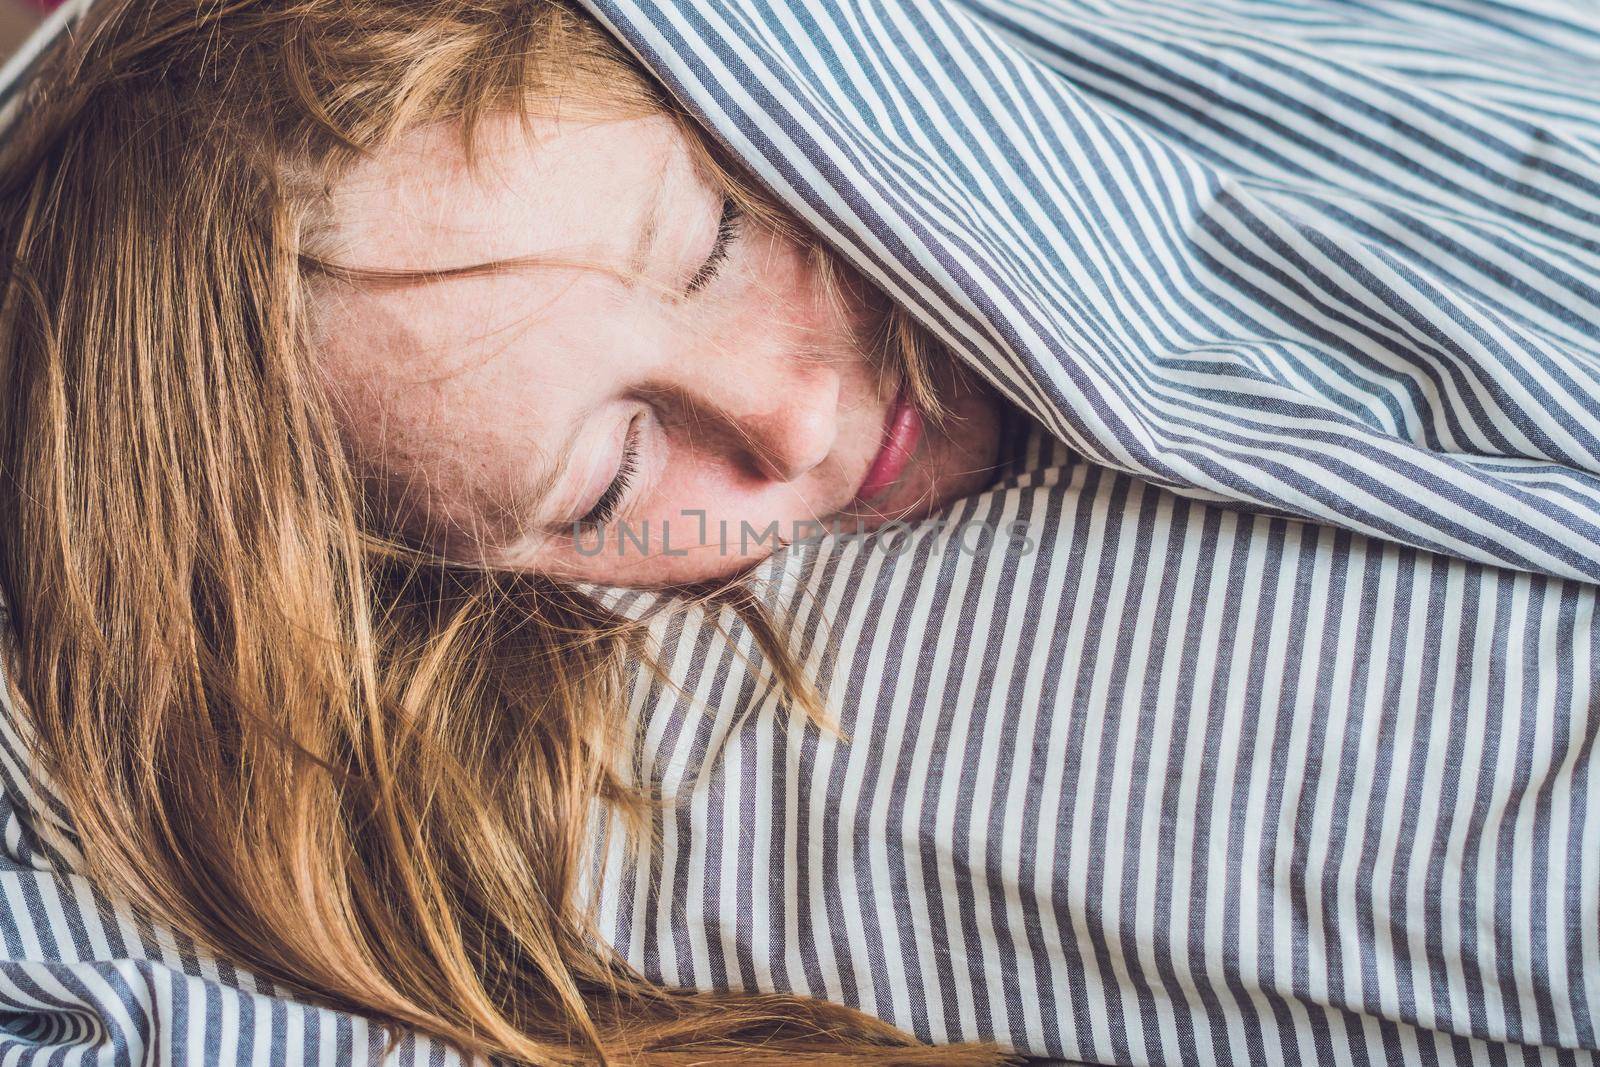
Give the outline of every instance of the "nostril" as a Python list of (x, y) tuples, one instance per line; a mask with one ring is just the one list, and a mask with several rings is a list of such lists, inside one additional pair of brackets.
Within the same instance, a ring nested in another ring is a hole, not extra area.
[(764, 436), (764, 443), (752, 450), (752, 459), (756, 472), (765, 479), (782, 482), (792, 482), (802, 477), (820, 463), (828, 453), (828, 449), (819, 446), (823, 435), (810, 428), (796, 427), (793, 422), (780, 417), (769, 433)]

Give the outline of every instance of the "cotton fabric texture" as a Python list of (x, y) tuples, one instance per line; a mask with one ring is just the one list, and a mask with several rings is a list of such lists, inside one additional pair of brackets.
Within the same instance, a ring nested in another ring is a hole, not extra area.
[[(588, 0), (590, 8), (794, 211), (1027, 412), (1000, 484), (908, 529), (794, 545), (755, 571), (839, 715), (848, 743), (775, 710), (776, 689), (737, 620), (680, 610), (655, 626), (679, 693), (641, 672), (630, 696), (632, 775), (675, 798), (652, 839), (631, 839), (597, 813), (589, 882), (606, 938), (647, 973), (672, 984), (807, 992), (856, 1005), (937, 1042), (992, 1037), (1033, 1056), (1132, 1064), (1594, 1062), (1600, 1057), (1600, 816), (1595, 815), (1600, 506), (1600, 12), (1584, 4), (866, 0)], [(63, 815), (26, 786), (16, 735), (6, 732), (0, 1041), (10, 1061), (367, 1062), (380, 1045), (366, 1022), (294, 1003), (243, 972), (138, 925), (37, 846), (29, 822)], [(447, 1061), (425, 1038), (409, 1039), (399, 1062)], [(644, 610), (655, 595), (597, 589), (623, 611)]]

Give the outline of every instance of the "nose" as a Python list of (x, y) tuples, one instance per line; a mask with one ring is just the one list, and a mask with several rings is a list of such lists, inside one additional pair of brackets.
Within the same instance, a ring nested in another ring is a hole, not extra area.
[(819, 465), (832, 452), (837, 430), (837, 378), (830, 376), (835, 384), (834, 389), (812, 388), (768, 412), (749, 415), (744, 419), (742, 428), (752, 464), (757, 473), (776, 481), (792, 483)]
[(837, 439), (841, 377), (830, 365), (808, 362), (786, 361), (762, 366), (747, 365), (701, 376), (685, 391), (693, 395), (698, 423), (718, 427), (717, 445), (758, 477), (792, 483), (816, 467), (833, 451)]

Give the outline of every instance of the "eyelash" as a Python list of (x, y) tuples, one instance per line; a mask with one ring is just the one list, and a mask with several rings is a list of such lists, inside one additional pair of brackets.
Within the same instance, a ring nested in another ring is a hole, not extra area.
[(577, 521), (579, 525), (592, 526), (602, 525), (614, 519), (617, 510), (626, 494), (637, 466), (639, 429), (637, 419), (630, 425), (626, 436), (621, 464), (617, 475), (603, 493), (590, 512)]
[(710, 255), (686, 286), (686, 292), (691, 295), (708, 285), (717, 275), (720, 268), (727, 257), (730, 245), (740, 234), (743, 218), (742, 211), (732, 197), (725, 197), (718, 225), (717, 238)]

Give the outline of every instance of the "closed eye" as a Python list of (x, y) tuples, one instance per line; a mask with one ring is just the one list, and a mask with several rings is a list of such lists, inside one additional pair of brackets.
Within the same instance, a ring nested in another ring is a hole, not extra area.
[(719, 220), (716, 240), (708, 257), (687, 284), (685, 290), (686, 294), (692, 295), (705, 287), (716, 277), (727, 258), (730, 245), (741, 233), (743, 214), (731, 196), (725, 196), (721, 216)]
[(613, 520), (626, 496), (636, 470), (639, 451), (639, 423), (636, 417), (629, 427), (625, 441), (622, 460), (617, 474), (588, 513), (577, 521), (575, 525), (592, 527), (603, 525)]

